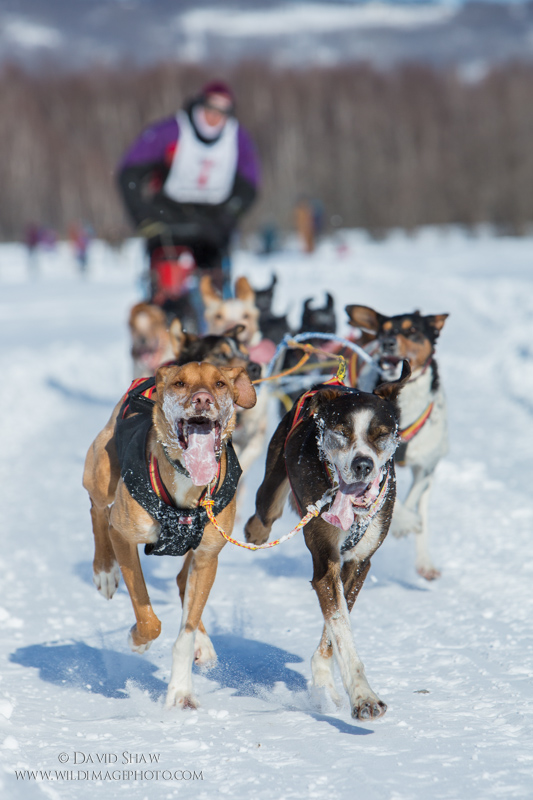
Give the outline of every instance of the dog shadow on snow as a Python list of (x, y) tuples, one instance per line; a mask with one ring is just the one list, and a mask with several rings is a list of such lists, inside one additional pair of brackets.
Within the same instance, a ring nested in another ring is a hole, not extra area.
[(158, 668), (147, 660), (133, 654), (125, 654), (106, 649), (92, 647), (82, 642), (63, 644), (53, 642), (32, 645), (18, 649), (10, 655), (10, 661), (19, 665), (38, 669), (41, 680), (61, 687), (82, 689), (88, 692), (110, 698), (125, 699), (130, 695), (126, 683), (131, 680), (141, 690), (147, 691), (152, 700), (156, 700), (166, 692), (166, 683), (154, 676)]
[[(264, 642), (249, 639), (233, 634), (215, 634), (210, 637), (217, 653), (218, 659), (216, 666), (203, 674), (207, 678), (217, 683), (220, 687), (234, 690), (234, 696), (238, 697), (247, 696), (268, 699), (267, 693), (276, 693), (280, 684), (284, 684), (286, 691), (297, 694), (307, 693), (307, 681), (304, 676), (287, 666), (289, 664), (301, 663), (305, 660), (300, 656)], [(286, 703), (286, 698), (280, 701), (286, 710), (304, 713), (321, 722), (325, 722), (336, 728), (342, 733), (353, 735), (365, 735), (374, 732), (354, 724), (350, 724), (324, 713), (314, 712), (302, 705), (301, 700)], [(276, 710), (257, 713), (276, 714)]]
[[(112, 699), (128, 699), (129, 693), (128, 682), (132, 682), (137, 688), (147, 693), (152, 701), (158, 702), (166, 695), (167, 683), (154, 676), (158, 668), (148, 660), (133, 654), (126, 654), (107, 649), (91, 647), (83, 642), (59, 643), (52, 642), (20, 648), (10, 655), (10, 661), (23, 667), (38, 669), (40, 679), (59, 687), (80, 689)], [(307, 691), (306, 678), (286, 665), (304, 661), (301, 657), (269, 644), (232, 634), (216, 634), (211, 637), (218, 654), (217, 666), (203, 675), (222, 688), (234, 689), (234, 696), (262, 697), (275, 690), (282, 683), (289, 692), (300, 693)], [(285, 709), (306, 713), (318, 721), (328, 723), (343, 733), (354, 735), (365, 735), (373, 732), (325, 714), (317, 713), (283, 702)], [(274, 711), (266, 711), (262, 713), (277, 713)]]

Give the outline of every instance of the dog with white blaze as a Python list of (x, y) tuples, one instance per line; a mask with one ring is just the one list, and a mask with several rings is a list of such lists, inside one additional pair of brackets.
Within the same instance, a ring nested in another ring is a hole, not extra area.
[(349, 615), (370, 567), (370, 558), (387, 536), (395, 500), (395, 479), (393, 455), (398, 443), (398, 396), (411, 375), (409, 365), (405, 361), (399, 380), (382, 384), (371, 394), (347, 387), (336, 379), (307, 391), (281, 421), (269, 445), (264, 478), (256, 497), (256, 511), (244, 528), (248, 542), (259, 544), (267, 542), (273, 522), (282, 515), (286, 499), (290, 492), (299, 514), (329, 494), (331, 506), (308, 522), (304, 529), (305, 541), (313, 560), (313, 584), (325, 620), (322, 638), (312, 660), (313, 687), (328, 690), (334, 701), (339, 702), (333, 676), (333, 656), (337, 662), (350, 701), (352, 717), (373, 720), (386, 712), (386, 705), (370, 688), (351, 633)]

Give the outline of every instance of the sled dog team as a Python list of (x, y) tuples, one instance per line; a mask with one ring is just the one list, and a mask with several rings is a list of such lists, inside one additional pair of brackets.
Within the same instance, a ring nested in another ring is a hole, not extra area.
[[(123, 575), (136, 617), (128, 638), (131, 649), (142, 654), (160, 634), (161, 624), (150, 604), (137, 547), (144, 544), (146, 554), (185, 556), (177, 580), (183, 611), (179, 634), (174, 646), (166, 706), (197, 707), (191, 676), (193, 665), (211, 666), (217, 657), (201, 617), (216, 575), (218, 556), (227, 541), (210, 520), (210, 515), (230, 537), (235, 523), (237, 482), (265, 447), (269, 390), (255, 391), (254, 383), (272, 357), (287, 319), (271, 314), (273, 287), (257, 296), (245, 277), (237, 280), (234, 299), (222, 300), (207, 277), (200, 282), (208, 334), (202, 337), (185, 332), (177, 318), (168, 325), (163, 310), (142, 302), (132, 308), (130, 319), (134, 381), (87, 452), (83, 483), (89, 494), (95, 544), (94, 583), (103, 596), (111, 600)], [(428, 502), (434, 468), (446, 451), (446, 410), (435, 357), (435, 344), (448, 315), (422, 315), (419, 311), (388, 317), (366, 306), (350, 305), (345, 308), (356, 340), (372, 354), (374, 366), (364, 366), (354, 387), (334, 377), (305, 391), (283, 416), (268, 446), (264, 478), (257, 492), (255, 512), (244, 527), (244, 539), (252, 546), (264, 545), (288, 498), (300, 519), (311, 510), (314, 514), (302, 531), (312, 558), (312, 582), (324, 619), (323, 633), (311, 661), (313, 687), (324, 689), (339, 703), (332, 665), (336, 660), (354, 719), (376, 719), (386, 712), (386, 705), (371, 689), (354, 643), (349, 616), (370, 567), (371, 558), (390, 530), (396, 535), (416, 534), (416, 571), (429, 581), (440, 576), (428, 552)], [(324, 309), (304, 308), (304, 323), (322, 334), (334, 327), (333, 298)], [(396, 501), (395, 466), (410, 466), (414, 480), (404, 503)]]

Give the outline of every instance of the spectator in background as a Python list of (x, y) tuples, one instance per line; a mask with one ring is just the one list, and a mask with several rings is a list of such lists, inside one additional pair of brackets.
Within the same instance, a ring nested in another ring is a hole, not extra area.
[(79, 269), (81, 275), (86, 275), (88, 256), (88, 249), (91, 239), (91, 232), (87, 225), (75, 222), (69, 226), (69, 237)]
[(298, 200), (294, 208), (294, 216), (295, 226), (302, 245), (303, 252), (308, 253), (313, 253), (315, 248), (314, 210), (311, 201), (305, 196), (301, 196)]
[(153, 124), (144, 131), (127, 152), (119, 168), (118, 181), (125, 205), (139, 232), (147, 238), (150, 257), (153, 261), (162, 249), (167, 254), (169, 246), (186, 246), (191, 249), (197, 266), (202, 269), (211, 269), (216, 284), (222, 285), (222, 262), (228, 251), (230, 238), (241, 217), (253, 203), (257, 192), (259, 175), (257, 158), (250, 137), (235, 118), (235, 104), (232, 90), (224, 82), (211, 82), (176, 115)]
[(39, 226), (33, 222), (27, 225), (25, 232), (25, 241), (28, 251), (28, 271), (31, 277), (35, 277), (38, 272), (38, 246), (41, 240), (41, 230)]

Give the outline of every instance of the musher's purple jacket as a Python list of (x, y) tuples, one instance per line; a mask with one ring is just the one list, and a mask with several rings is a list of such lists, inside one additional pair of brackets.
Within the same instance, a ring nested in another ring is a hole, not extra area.
[[(176, 117), (171, 117), (153, 124), (144, 130), (125, 155), (118, 170), (143, 164), (167, 164), (169, 153), (179, 140), (180, 130)], [(258, 189), (259, 181), (259, 167), (254, 147), (248, 132), (239, 124), (238, 131), (238, 150), (237, 173), (254, 187)]]
[[(118, 182), (125, 205), (135, 225), (145, 230), (150, 230), (151, 223), (163, 223), (166, 227), (166, 238), (170, 237), (174, 243), (189, 246), (208, 245), (217, 249), (226, 247), (241, 215), (251, 206), (256, 197), (259, 180), (259, 167), (253, 144), (247, 132), (239, 125), (237, 132), (237, 144), (238, 148), (236, 172), (232, 189), (228, 198), (220, 204), (196, 203), (179, 203), (167, 196), (162, 189), (170, 168), (175, 150), (179, 143), (180, 132), (177, 118), (171, 117), (153, 124), (144, 130), (125, 155), (119, 167)], [(194, 127), (191, 111), (195, 103), (184, 108), (199, 139), (204, 141)]]

